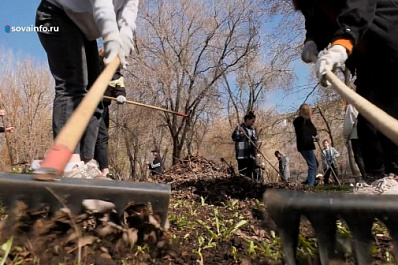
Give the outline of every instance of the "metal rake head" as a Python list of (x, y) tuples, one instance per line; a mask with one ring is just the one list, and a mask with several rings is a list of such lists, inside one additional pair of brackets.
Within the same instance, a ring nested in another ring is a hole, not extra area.
[(310, 221), (315, 231), (318, 241), (318, 246), (321, 264), (329, 264), (334, 258), (336, 243), (336, 221), (342, 219), (346, 222), (350, 230), (354, 240), (356, 259), (358, 264), (371, 264), (372, 260), (371, 249), (374, 240), (371, 232), (372, 226), (376, 219), (384, 223), (389, 230), (393, 242), (395, 246), (394, 250), (394, 254), (397, 259), (398, 255), (398, 195), (385, 195), (381, 196), (377, 195), (341, 194), (308, 194), (301, 191), (291, 191), (267, 190), (264, 196), (269, 214), (276, 224), (282, 241), (286, 264), (291, 265), (297, 264), (296, 255), (300, 222), (300, 218), (304, 216)]
[(67, 205), (73, 214), (78, 214), (83, 210), (82, 203), (84, 199), (94, 199), (108, 201), (114, 203), (119, 214), (123, 214), (123, 209), (130, 203), (141, 203), (146, 205), (151, 204), (153, 212), (159, 215), (161, 219), (161, 225), (164, 226), (167, 219), (167, 214), (171, 190), (170, 185), (141, 182), (135, 182), (103, 180), (84, 179), (62, 178), (52, 182), (34, 181), (32, 175), (14, 174), (0, 174), (0, 200), (7, 208), (12, 209), (18, 201), (22, 201), (32, 210), (42, 209), (47, 206), (50, 212), (54, 212)]

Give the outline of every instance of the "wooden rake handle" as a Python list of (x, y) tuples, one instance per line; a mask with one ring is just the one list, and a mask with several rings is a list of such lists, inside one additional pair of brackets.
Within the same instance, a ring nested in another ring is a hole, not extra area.
[[(181, 113), (166, 109), (154, 106), (129, 100), (126, 100), (126, 103), (135, 105), (148, 108), (157, 110), (174, 114), (180, 116), (184, 117), (188, 117), (188, 115), (183, 113)], [(118, 99), (111, 97), (107, 96), (103, 96), (103, 98), (112, 100), (116, 101)]]
[(330, 71), (326, 71), (326, 79), (331, 83), (334, 90), (348, 102), (354, 106), (362, 116), (363, 116), (382, 133), (393, 142), (398, 145), (398, 120), (392, 117), (382, 110), (355, 92), (344, 84), (335, 74)]
[[(118, 57), (109, 64), (106, 67), (97, 79), (79, 105), (75, 110), (65, 125), (57, 136), (53, 144), (44, 160), (41, 164), (41, 169), (48, 169), (54, 173), (55, 173), (61, 176), (66, 165), (70, 159), (84, 132), (94, 112), (102, 98), (105, 91), (109, 83), (120, 64), (120, 60)], [(46, 170), (39, 170), (35, 173), (44, 174)]]

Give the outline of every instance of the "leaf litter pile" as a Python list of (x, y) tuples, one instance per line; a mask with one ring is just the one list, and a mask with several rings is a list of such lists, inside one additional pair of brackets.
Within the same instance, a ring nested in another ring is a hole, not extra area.
[[(267, 215), (266, 206), (262, 201), (263, 195), (267, 188), (273, 188), (294, 190), (299, 189), (308, 192), (318, 192), (313, 188), (305, 187), (292, 183), (282, 183), (264, 184), (236, 174), (227, 163), (220, 165), (201, 157), (188, 157), (161, 176), (157, 176), (149, 181), (171, 184), (172, 190), (169, 212), (169, 221), (164, 227), (160, 227), (160, 218), (152, 212), (150, 205), (134, 204), (127, 205), (122, 213), (116, 213), (113, 203), (95, 200), (86, 200), (82, 202), (85, 211), (76, 217), (66, 208), (61, 209), (54, 214), (49, 214), (49, 209), (29, 210), (24, 203), (18, 202), (16, 207), (7, 212), (0, 210), (0, 263), (11, 264), (135, 264), (139, 265), (152, 264), (240, 264), (244, 265), (283, 264), (282, 246), (275, 224)], [(302, 219), (300, 227), (298, 258), (301, 264), (319, 264), (315, 234), (310, 224)], [(374, 232), (376, 249), (373, 254), (376, 263), (391, 261), (392, 246), (388, 231), (382, 225), (375, 225)], [(346, 254), (341, 264), (353, 264), (349, 231), (342, 223), (338, 228), (338, 232), (347, 238), (341, 244), (345, 247)]]

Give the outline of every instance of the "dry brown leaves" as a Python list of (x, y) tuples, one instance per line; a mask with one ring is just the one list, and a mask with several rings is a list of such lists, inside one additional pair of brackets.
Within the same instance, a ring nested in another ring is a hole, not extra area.
[(169, 247), (170, 234), (160, 226), (160, 217), (152, 212), (151, 208), (145, 205), (131, 203), (125, 207), (124, 211), (121, 215), (111, 210), (109, 202), (91, 201), (86, 208), (91, 209), (78, 216), (73, 216), (69, 210), (65, 208), (58, 211), (53, 215), (49, 215), (48, 209), (41, 209), (37, 211), (29, 211), (24, 203), (19, 202), (14, 210), (0, 223), (0, 244), (4, 243), (9, 237), (14, 236), (14, 245), (19, 246), (18, 250), (11, 253), (8, 260), (12, 261), (16, 257), (20, 257), (23, 252), (25, 261), (39, 258), (42, 264), (56, 264), (60, 263), (69, 264), (81, 263), (86, 264), (115, 264), (123, 259), (129, 260), (130, 264), (145, 264), (146, 261), (165, 253)]

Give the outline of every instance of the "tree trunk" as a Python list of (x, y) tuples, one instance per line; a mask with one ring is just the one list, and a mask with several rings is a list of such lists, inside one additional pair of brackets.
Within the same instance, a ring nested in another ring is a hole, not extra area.
[(136, 165), (134, 157), (132, 153), (132, 149), (128, 138), (129, 138), (127, 133), (126, 130), (124, 130), (125, 142), (126, 149), (127, 155), (129, 159), (130, 165), (130, 173), (132, 178), (134, 179), (135, 174), (136, 170)]
[(188, 136), (186, 140), (187, 154), (189, 156), (191, 156), (193, 152), (192, 151), (192, 147), (194, 139), (192, 138), (194, 138), (194, 134), (193, 130), (189, 130), (187, 133)]
[(179, 162), (181, 157), (182, 145), (180, 145), (178, 140), (175, 136), (173, 139), (173, 155), (172, 164), (175, 165)]

